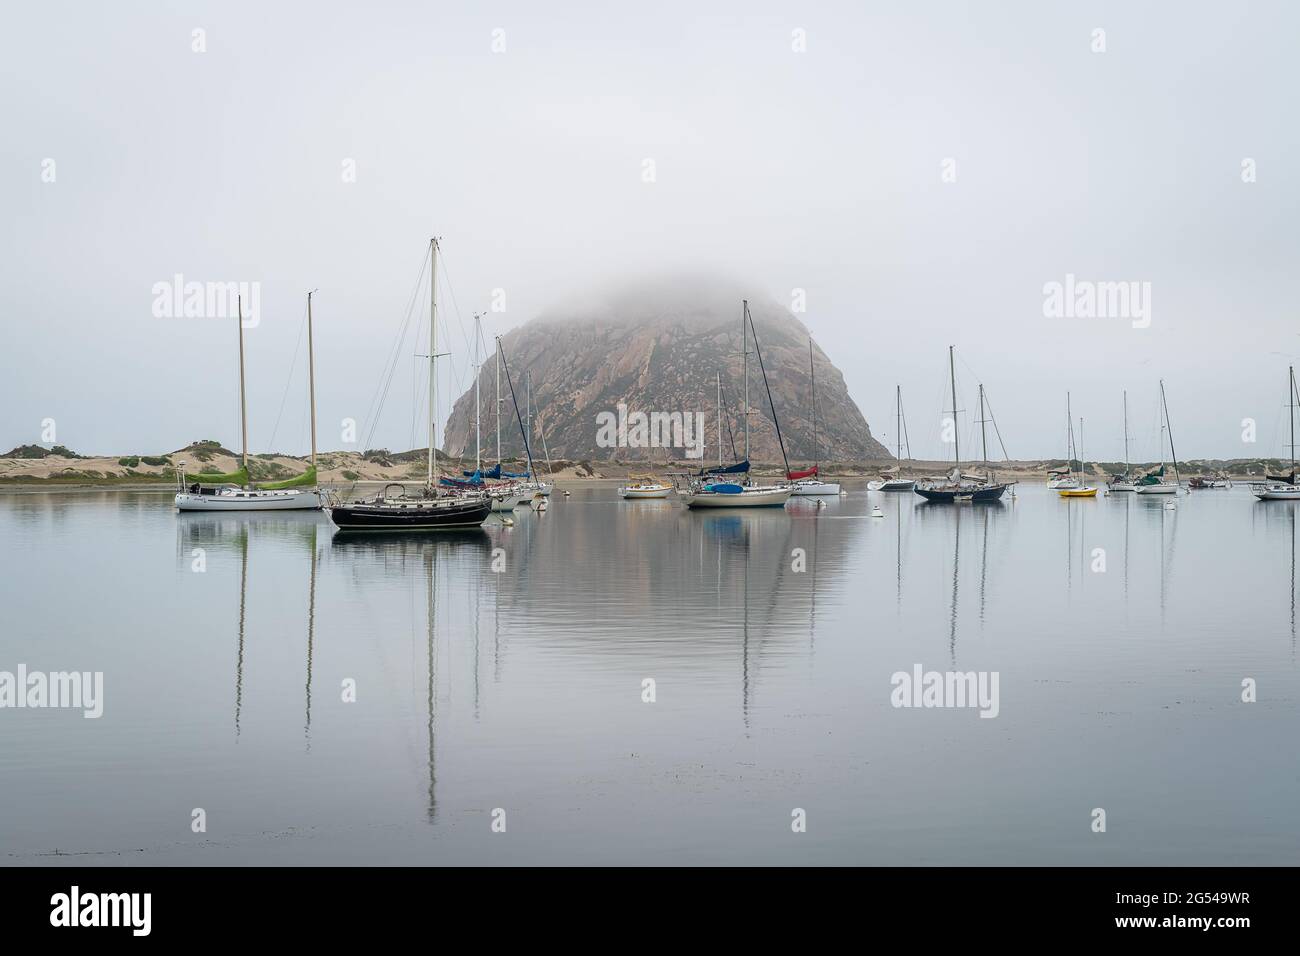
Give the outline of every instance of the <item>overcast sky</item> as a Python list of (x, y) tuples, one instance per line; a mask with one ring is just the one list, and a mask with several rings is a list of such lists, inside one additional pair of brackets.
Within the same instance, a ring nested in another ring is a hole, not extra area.
[[(1293, 3), (564, 3), (29, 3), (9, 5), (0, 44), (0, 192), (5, 342), (0, 352), (0, 446), (41, 440), (43, 419), (55, 420), (58, 442), (82, 452), (166, 452), (202, 436), (238, 445), (237, 356), (233, 322), (154, 316), (156, 282), (260, 282), (259, 324), (247, 333), (251, 450), (268, 451), (301, 328), (305, 290), (319, 289), (315, 317), (322, 448), (340, 448), (339, 421), (366, 416), (433, 232), (444, 237), (449, 324), (483, 309), (488, 337), (623, 274), (714, 270), (752, 283), (753, 298), (807, 296), (804, 320), (843, 375), (878, 438), (892, 444), (894, 383), (902, 384), (914, 453), (939, 458), (948, 344), (955, 344), (967, 410), (982, 378), (1012, 458), (1062, 455), (1067, 388), (1091, 459), (1121, 457), (1121, 390), (1128, 389), (1135, 460), (1157, 457), (1156, 382), (1164, 378), (1180, 458), (1283, 453), (1287, 363), (1299, 355), (1299, 8)], [(1142, 317), (1045, 317), (1043, 286), (1071, 275), (1086, 281), (1150, 283), (1149, 328)], [(413, 346), (409, 342), (373, 445), (408, 447)], [(304, 402), (295, 383), (275, 437), (277, 450), (306, 450)], [(464, 341), (455, 330), (450, 346), (464, 383)], [(1258, 420), (1258, 443), (1241, 441), (1246, 417)], [(491, 312), (494, 288), (504, 290), (505, 312)]]

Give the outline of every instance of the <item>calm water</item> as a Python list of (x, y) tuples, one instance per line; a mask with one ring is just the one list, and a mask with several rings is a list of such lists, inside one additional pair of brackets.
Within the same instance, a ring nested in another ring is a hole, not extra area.
[[(103, 671), (104, 716), (90, 721), (74, 710), (0, 710), (0, 859), (7, 863), (873, 863), (1295, 864), (1300, 857), (1300, 680), (1297, 665), (1294, 503), (1256, 503), (1244, 487), (1180, 497), (1175, 511), (1148, 497), (1066, 501), (1033, 485), (999, 506), (945, 506), (855, 489), (821, 509), (805, 499), (780, 512), (689, 513), (671, 501), (620, 502), (613, 487), (579, 487), (540, 516), (520, 509), (515, 526), (459, 535), (339, 538), (322, 515), (177, 516), (167, 494), (128, 492), (0, 494), (0, 575), (5, 593), (0, 669)], [(999, 672), (1000, 715), (981, 720), (975, 710), (893, 708), (891, 674), (924, 669)], [(1245, 677), (1257, 681), (1258, 703), (1240, 702)], [(793, 808), (807, 811), (807, 833), (791, 832)], [(1106, 809), (1107, 833), (1091, 832), (1094, 807)], [(192, 809), (205, 809), (207, 833), (191, 832)], [(492, 833), (493, 809), (505, 810), (506, 833)], [(793, 550), (805, 550), (807, 571), (792, 571)], [(644, 679), (655, 680), (655, 703), (642, 702)], [(504, 550), (504, 571), (492, 571), (494, 548)], [(343, 701), (346, 680), (356, 681), (356, 702)]]

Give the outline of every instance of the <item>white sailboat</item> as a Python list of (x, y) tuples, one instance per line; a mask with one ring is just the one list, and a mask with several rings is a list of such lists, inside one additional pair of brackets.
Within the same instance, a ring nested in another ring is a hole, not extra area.
[(1131, 475), (1131, 466), (1129, 460), (1129, 435), (1127, 421), (1127, 394), (1126, 389), (1123, 393), (1123, 407), (1125, 468), (1123, 474), (1112, 476), (1108, 484), (1109, 492), (1136, 492), (1136, 484)]
[(1058, 491), (1079, 488), (1079, 483), (1074, 476), (1072, 463), (1073, 457), (1072, 421), (1069, 406), (1069, 397), (1067, 393), (1067, 458), (1063, 468), (1049, 472), (1048, 489)]
[(629, 475), (629, 481), (627, 485), (619, 487), (618, 492), (621, 498), (632, 500), (639, 499), (663, 499), (668, 497), (672, 490), (672, 486), (653, 476), (647, 475)]
[[(1146, 495), (1177, 495), (1180, 485), (1180, 478), (1178, 474), (1178, 466), (1169, 421), (1163, 381), (1160, 380), (1161, 408), (1161, 441), (1160, 445), (1161, 463), (1158, 470), (1139, 479), (1136, 484), (1135, 493)], [(1169, 437), (1169, 444), (1172, 462), (1175, 472), (1175, 480), (1171, 484), (1165, 476), (1164, 437), (1167, 433)]]
[(867, 485), (868, 491), (895, 492), (909, 492), (915, 489), (915, 480), (903, 477), (904, 461), (903, 453), (904, 445), (907, 444), (907, 459), (910, 459), (910, 442), (906, 442), (906, 423), (901, 407), (901, 385), (896, 385), (896, 459), (898, 463), (898, 473), (891, 472), (882, 473), (880, 479), (869, 481)]
[[(311, 420), (311, 467), (307, 473), (294, 479), (253, 489), (249, 480), (244, 351), (242, 315), (242, 296), (237, 301), (239, 332), (241, 431), (242, 441), (240, 481), (205, 486), (200, 473), (195, 481), (186, 485), (185, 462), (178, 463), (177, 477), (179, 490), (175, 496), (175, 506), (179, 511), (230, 512), (238, 511), (313, 510), (321, 508), (321, 493), (316, 481), (316, 416), (314, 382), (314, 358), (312, 332), (311, 292), (308, 292), (307, 315)], [(313, 487), (292, 487), (305, 481), (312, 483)]]
[(1252, 493), (1260, 500), (1300, 500), (1300, 484), (1296, 484), (1296, 464), (1294, 426), (1297, 390), (1293, 367), (1289, 367), (1288, 399), (1290, 427), (1291, 470), (1289, 476), (1266, 476), (1267, 481), (1251, 485)]
[[(749, 459), (748, 344), (748, 336), (753, 327), (746, 300), (742, 304), (742, 345), (744, 376), (745, 459), (741, 465), (731, 466), (738, 471), (719, 470), (710, 477), (687, 475), (687, 488), (678, 488), (678, 496), (688, 508), (777, 507), (783, 507), (791, 496), (793, 489), (791, 485), (752, 485), (746, 477), (744, 485), (729, 481), (722, 477), (727, 474), (748, 474)], [(784, 460), (784, 445), (773, 405), (773, 419)], [(755, 336), (756, 353), (762, 369), (762, 360)], [(767, 394), (771, 405), (770, 387)], [(788, 460), (785, 471), (789, 473)]]

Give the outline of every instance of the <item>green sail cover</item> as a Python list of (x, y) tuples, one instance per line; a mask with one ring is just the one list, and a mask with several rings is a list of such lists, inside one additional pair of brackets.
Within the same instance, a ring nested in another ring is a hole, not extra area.
[(247, 486), (249, 482), (249, 475), (247, 470), (242, 467), (237, 471), (232, 473), (206, 473), (202, 472), (192, 473), (186, 472), (186, 480), (208, 485), (233, 484), (243, 487)]
[(1142, 477), (1138, 482), (1139, 485), (1154, 485), (1159, 483), (1165, 472), (1163, 464), (1160, 468)]
[(308, 486), (315, 486), (318, 482), (315, 466), (309, 467), (306, 472), (296, 477), (277, 482), (258, 484), (259, 488), (265, 490), (278, 490)]

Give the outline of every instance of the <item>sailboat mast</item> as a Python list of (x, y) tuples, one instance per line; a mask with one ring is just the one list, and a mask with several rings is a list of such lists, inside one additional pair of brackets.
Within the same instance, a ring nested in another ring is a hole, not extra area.
[(1127, 429), (1127, 393), (1124, 389), (1123, 396), (1124, 448), (1125, 469), (1124, 473), (1127, 477), (1130, 471), (1129, 454), (1129, 437)]
[(720, 372), (715, 372), (717, 388), (717, 431), (718, 453), (718, 463), (720, 469), (723, 463), (722, 420), (722, 398), (720, 378)]
[(958, 482), (960, 482), (960, 462), (959, 439), (959, 429), (957, 423), (957, 413), (956, 406), (957, 402), (955, 386), (954, 346), (950, 346), (950, 376), (952, 400), (953, 429), (954, 437), (954, 458), (958, 473)]
[(810, 337), (809, 342), (811, 397), (814, 451), (814, 465), (820, 465), (820, 451), (818, 442), (816, 393), (815, 378), (815, 368), (813, 356), (813, 343)]
[(772, 412), (773, 422), (782, 456), (786, 475), (788, 479), (790, 469), (777, 414), (765, 370), (760, 348), (757, 342), (756, 328), (753, 328), (752, 317), (749, 319), (755, 343), (755, 353), (758, 359), (770, 408)]
[(1074, 471), (1075, 450), (1073, 429), (1072, 424), (1073, 420), (1072, 415), (1070, 394), (1067, 390), (1067, 467), (1072, 475)]
[(501, 400), (500, 356), (499, 352), (494, 358), (496, 385), (496, 449), (497, 453), (496, 458), (499, 465), (502, 459), (501, 438), (500, 415)]
[(1294, 418), (1295, 402), (1294, 391), (1295, 387), (1293, 366), (1289, 366), (1289, 373), (1288, 400), (1290, 424), (1290, 441), (1292, 465), (1292, 473), (1293, 479), (1296, 465), (1294, 433)]
[(429, 390), (428, 401), (429, 419), (428, 424), (429, 446), (426, 481), (429, 489), (435, 488), (436, 463), (435, 441), (436, 437), (436, 354), (437, 350), (436, 331), (436, 287), (437, 265), (437, 237), (431, 239), (431, 271), (430, 347), (429, 362)]
[(480, 392), (481, 364), (480, 351), (482, 337), (481, 330), (481, 315), (475, 314), (475, 405), (476, 471), (481, 470), (481, 415)]
[(748, 338), (747, 323), (749, 313), (748, 309), (747, 300), (742, 300), (742, 354), (744, 387), (743, 388), (743, 411), (745, 431), (745, 461), (750, 460), (749, 396), (748, 361), (748, 351), (747, 342)]
[(1169, 436), (1169, 440), (1171, 457), (1175, 472), (1175, 483), (1180, 484), (1181, 480), (1179, 472), (1178, 463), (1172, 435), (1172, 431), (1167, 408), (1167, 400), (1163, 384), (1163, 380), (1160, 380), (1160, 391), (1165, 423), (1165, 428)]
[(316, 467), (317, 459), (316, 397), (314, 382), (314, 357), (312, 311), (311, 305), (313, 293), (309, 291), (307, 301), (307, 321), (309, 364), (310, 423), (311, 427), (311, 464), (313, 471)]
[(531, 369), (526, 371), (526, 405), (527, 411), (526, 420), (526, 424), (528, 439), (530, 443), (532, 438), (531, 421)]
[(901, 424), (901, 385), (896, 385), (896, 443), (897, 447), (896, 458), (901, 462), (902, 443)]
[(980, 382), (979, 389), (980, 417), (983, 461), (987, 464), (988, 460), (987, 450), (986, 427), (984, 390), (984, 386)]
[(1080, 416), (1080, 426), (1078, 439), (1077, 454), (1079, 462), (1079, 476), (1080, 484), (1083, 485), (1083, 464), (1082, 449), (1083, 427), (1083, 418)]
[(244, 339), (242, 317), (242, 296), (237, 296), (237, 308), (239, 328), (240, 389), (241, 426), (242, 438), (242, 452), (241, 456), (243, 468), (246, 473), (248, 468), (248, 450), (245, 381), (245, 364)]
[(514, 389), (500, 336), (496, 340), (497, 351), (505, 368), (508, 387), (523, 441), (529, 476), (534, 474), (535, 470), (531, 456), (530, 442), (524, 424), (523, 416), (518, 404), (517, 395)]

